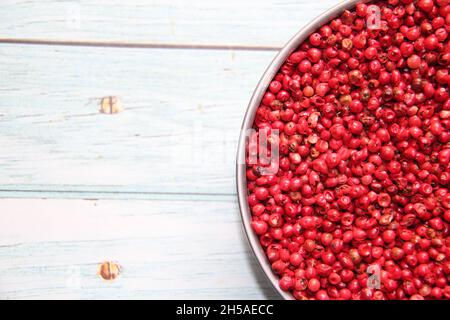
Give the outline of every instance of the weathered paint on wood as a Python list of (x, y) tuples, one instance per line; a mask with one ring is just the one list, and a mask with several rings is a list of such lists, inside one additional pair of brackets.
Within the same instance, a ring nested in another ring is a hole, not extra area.
[(269, 46), (280, 47), (303, 26), (316, 16), (339, 2), (339, 0), (322, 0), (318, 1), (298, 0), (245, 0), (212, 1), (208, 0), (185, 1), (181, 0), (137, 0), (123, 1), (97, 0), (93, 1), (75, 0), (60, 1), (56, 0), (33, 1), (3, 0), (2, 4), (0, 24), (0, 38), (17, 38), (71, 41), (99, 41), (131, 43), (208, 44), (222, 44), (240, 46)]
[[(31, 298), (136, 298), (209, 299), (216, 298), (257, 299), (277, 297), (257, 265), (246, 243), (236, 205), (234, 201), (199, 202), (185, 201), (113, 201), (61, 200), (32, 200), (2, 199), (0, 203), (0, 224), (2, 228), (0, 235), (0, 298), (6, 299)], [(107, 283), (96, 274), (99, 263), (107, 260), (116, 261), (124, 268), (119, 278)]]
[[(65, 191), (81, 190), (86, 186), (97, 193), (104, 190), (143, 193), (162, 192), (234, 194), (234, 176), (236, 145), (243, 116), (252, 92), (264, 70), (274, 56), (273, 52), (169, 50), (157, 50), (32, 46), (0, 45), (0, 144), (2, 148), (0, 155), (0, 188), (5, 196), (10, 196), (11, 191), (36, 190), (56, 190), (62, 185)], [(116, 95), (122, 98), (125, 109), (122, 113), (111, 115), (99, 113), (100, 98), (107, 95)]]

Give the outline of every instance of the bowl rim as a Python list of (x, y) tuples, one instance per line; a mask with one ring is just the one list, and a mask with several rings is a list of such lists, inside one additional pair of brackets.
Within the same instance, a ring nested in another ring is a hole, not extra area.
[(344, 0), (318, 16), (298, 31), (276, 55), (265, 71), (256, 88), (253, 93), (247, 108), (241, 127), (236, 159), (236, 182), (238, 201), (242, 220), (246, 236), (259, 265), (267, 278), (281, 297), (287, 300), (295, 300), (291, 293), (280, 290), (278, 283), (279, 277), (274, 274), (256, 235), (251, 228), (251, 213), (247, 201), (246, 166), (242, 159), (245, 159), (245, 148), (246, 130), (252, 128), (254, 120), (255, 113), (268, 86), (284, 62), (288, 57), (307, 37), (321, 26), (335, 17), (347, 9), (353, 8), (358, 3), (368, 2), (370, 0)]

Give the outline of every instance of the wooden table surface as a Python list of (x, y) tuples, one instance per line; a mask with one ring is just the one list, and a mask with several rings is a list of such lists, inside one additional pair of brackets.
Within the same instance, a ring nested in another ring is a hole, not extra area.
[[(306, 0), (229, 1), (139, 0), (45, 0), (39, 1), (3, 0), (0, 15), (0, 299), (43, 299), (50, 298), (123, 299), (265, 299), (278, 297), (259, 269), (243, 233), (235, 192), (235, 154), (240, 125), (252, 92), (265, 69), (283, 44), (311, 19), (339, 1), (335, 0), (310, 1)], [(106, 260), (117, 261), (122, 267), (120, 277), (110, 283), (97, 276), (98, 264)], [(118, 96), (123, 100), (124, 112), (112, 115), (99, 113), (100, 98), (110, 95)]]

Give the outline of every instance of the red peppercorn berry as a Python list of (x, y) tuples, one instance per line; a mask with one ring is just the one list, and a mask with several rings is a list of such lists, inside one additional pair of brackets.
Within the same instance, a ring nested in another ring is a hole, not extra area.
[[(268, 165), (263, 159), (255, 164), (248, 161), (246, 170), (248, 202), (252, 216), (251, 227), (259, 239), (274, 272), (279, 278), (279, 287), (297, 299), (355, 299), (374, 300), (397, 299), (450, 299), (450, 225), (450, 106), (449, 83), (450, 47), (449, 43), (450, 7), (448, 0), (389, 0), (384, 2), (359, 3), (313, 32), (285, 61), (269, 84), (255, 115), (253, 127), (258, 135), (261, 130), (279, 130), (279, 135), (271, 138), (278, 142), (280, 158), (277, 172), (265, 176), (263, 168)], [(371, 3), (380, 7), (381, 29), (368, 29), (365, 25)], [(370, 268), (379, 270), (381, 287), (370, 287)], [(247, 151), (255, 154), (255, 144), (250, 142)], [(267, 145), (262, 151), (273, 152)]]

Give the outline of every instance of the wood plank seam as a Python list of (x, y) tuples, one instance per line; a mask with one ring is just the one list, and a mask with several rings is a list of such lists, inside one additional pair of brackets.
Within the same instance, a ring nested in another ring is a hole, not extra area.
[(114, 191), (102, 190), (59, 190), (55, 189), (51, 190), (42, 189), (38, 188), (34, 189), (25, 189), (15, 188), (7, 189), (3, 187), (0, 190), (0, 199), (17, 198), (44, 199), (72, 199), (95, 200), (126, 200), (124, 199), (136, 200), (163, 199), (167, 197), (173, 197), (173, 199), (182, 201), (186, 199), (191, 199), (201, 201), (214, 201), (218, 200), (235, 202), (236, 197), (236, 193), (220, 193), (216, 192), (212, 193), (200, 192), (174, 192), (166, 191), (162, 192), (150, 191), (137, 191), (118, 190)]
[(225, 50), (248, 51), (279, 51), (282, 47), (280, 46), (261, 46), (226, 44), (206, 44), (184, 43), (178, 43), (174, 44), (168, 43), (150, 43), (128, 42), (89, 41), (73, 41), (51, 40), (19, 39), (0, 38), (0, 43), (8, 44), (27, 45), (37, 45), (60, 46), (96, 47), (127, 48), (154, 49), (167, 49), (190, 50)]

